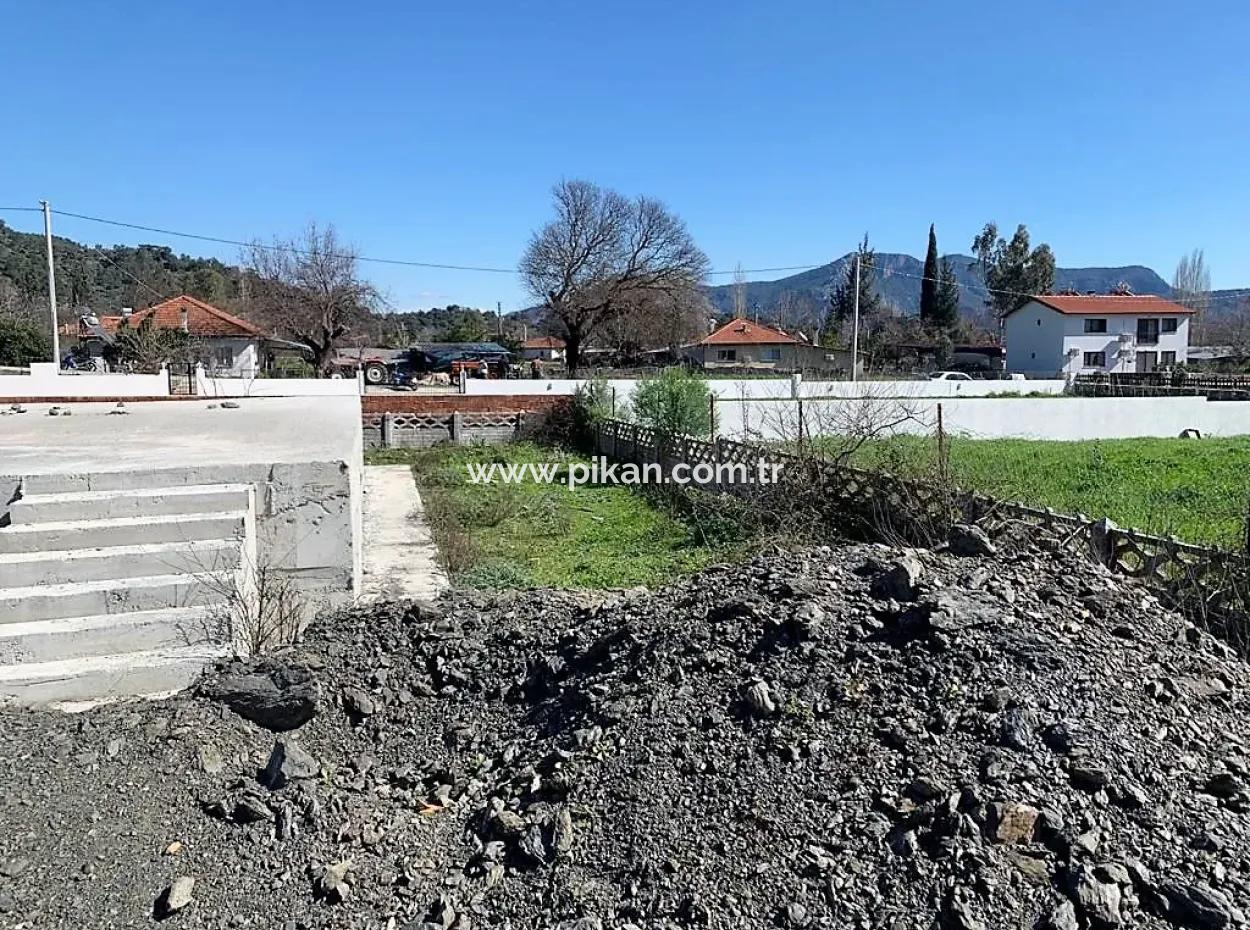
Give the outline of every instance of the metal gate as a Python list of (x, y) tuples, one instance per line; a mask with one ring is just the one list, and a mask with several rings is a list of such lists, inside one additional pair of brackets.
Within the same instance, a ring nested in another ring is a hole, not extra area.
[(175, 396), (192, 396), (197, 394), (197, 389), (194, 364), (177, 363), (168, 365), (169, 393)]

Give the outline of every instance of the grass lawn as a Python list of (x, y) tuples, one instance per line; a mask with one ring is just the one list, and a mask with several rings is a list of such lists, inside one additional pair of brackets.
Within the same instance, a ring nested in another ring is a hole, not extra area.
[[(1059, 441), (950, 439), (950, 465), (959, 485), (998, 497), (1096, 518), (1106, 516), (1119, 525), (1161, 535), (1173, 534), (1185, 541), (1237, 547), (1244, 541), (1244, 520), (1250, 497), (1250, 436), (1224, 439), (1140, 439), (1063, 442)], [(854, 461), (863, 467), (884, 468), (901, 473), (922, 474), (934, 464), (934, 440), (917, 437), (898, 437), (860, 448)]]
[(573, 462), (579, 458), (567, 452), (526, 443), (502, 445), (442, 446), (426, 450), (375, 450), (366, 454), (368, 464), (411, 464), (425, 503), (436, 542), (455, 584), (485, 588), (522, 588), (548, 586), (568, 588), (615, 588), (639, 585), (656, 586), (712, 563), (732, 558), (740, 549), (732, 544), (707, 544), (697, 529), (668, 515), (625, 486), (582, 486), (572, 490), (563, 483), (471, 484), (466, 467), (471, 463)]

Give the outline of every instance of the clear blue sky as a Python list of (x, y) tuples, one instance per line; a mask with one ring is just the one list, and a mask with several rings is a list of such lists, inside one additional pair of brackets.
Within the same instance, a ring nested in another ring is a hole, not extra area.
[[(866, 229), (879, 250), (923, 254), (928, 224), (936, 221), (942, 251), (965, 251), (982, 223), (1027, 224), (1036, 241), (1049, 241), (1062, 265), (1148, 263), (1168, 279), (1181, 253), (1205, 247), (1216, 287), (1250, 286), (1250, 11), (1241, 0), (1218, 0), (1191, 8), (1159, 1), (1031, 4), (690, 2), (274, 3), (0, 2), (5, 92), (0, 98), (0, 207), (49, 199), (55, 208), (231, 238), (292, 234), (311, 218), (333, 223), (365, 255), (513, 268), (533, 228), (548, 218), (551, 183), (572, 176), (663, 199), (684, 218), (717, 269), (820, 263), (847, 252)], [(407, 308), (454, 303), (516, 308), (528, 302), (514, 276), (363, 266), (396, 305)], [(186, 252), (236, 259), (238, 250), (65, 220), (57, 232), (94, 243), (160, 241)], [(18, 229), (37, 229), (35, 215), (0, 214)]]

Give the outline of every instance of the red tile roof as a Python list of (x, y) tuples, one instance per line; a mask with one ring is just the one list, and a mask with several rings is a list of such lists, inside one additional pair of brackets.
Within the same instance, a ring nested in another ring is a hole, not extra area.
[(742, 345), (765, 344), (798, 344), (799, 340), (776, 328), (742, 319), (734, 319), (700, 341), (699, 345)]
[(566, 347), (564, 341), (558, 338), (550, 336), (534, 337), (525, 340), (522, 347), (526, 349), (563, 349)]
[(1032, 299), (1064, 315), (1115, 315), (1120, 314), (1143, 315), (1189, 315), (1195, 311), (1163, 298), (1151, 295), (1034, 295)]
[[(259, 327), (211, 305), (187, 295), (181, 295), (148, 308), (134, 312), (129, 318), (128, 325), (136, 329), (146, 317), (152, 316), (152, 326), (161, 329), (181, 329), (184, 310), (188, 332), (195, 337), (231, 336), (242, 337), (262, 337), (266, 335)], [(102, 316), (99, 321), (102, 327), (111, 333), (121, 328), (126, 321), (122, 316)]]

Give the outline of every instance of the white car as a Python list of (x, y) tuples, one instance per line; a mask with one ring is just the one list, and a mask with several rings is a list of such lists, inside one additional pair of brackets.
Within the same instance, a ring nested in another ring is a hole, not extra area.
[(940, 381), (972, 381), (971, 376), (963, 372), (953, 371), (939, 371), (929, 375), (929, 380)]

